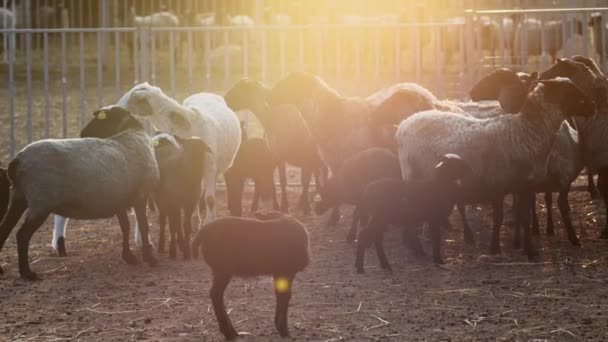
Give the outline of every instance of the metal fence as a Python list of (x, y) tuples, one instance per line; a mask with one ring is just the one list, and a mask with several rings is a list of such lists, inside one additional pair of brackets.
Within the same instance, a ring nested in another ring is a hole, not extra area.
[[(241, 77), (251, 77), (272, 84), (291, 70), (304, 70), (318, 74), (346, 94), (366, 95), (382, 87), (398, 82), (408, 81), (420, 83), (440, 97), (465, 98), (469, 88), (487, 69), (506, 65), (517, 70), (537, 70), (546, 67), (552, 57), (579, 54), (595, 56), (606, 71), (606, 18), (608, 8), (558, 10), (467, 11), (461, 21), (418, 23), (396, 23), (356, 25), (332, 24), (239, 27), (227, 26), (159, 28), (100, 28), (6, 29), (0, 30), (8, 48), (2, 54), (7, 63), (0, 65), (0, 93), (5, 101), (0, 102), (0, 156), (10, 158), (24, 145), (41, 138), (75, 136), (93, 108), (113, 103), (136, 82), (148, 81), (161, 87), (177, 100), (197, 91), (210, 91), (222, 94)], [(529, 50), (535, 37), (532, 29), (519, 30), (518, 26), (529, 22), (540, 24), (538, 51)], [(547, 23), (554, 20), (559, 30), (549, 31)], [(599, 17), (592, 16), (593, 12), (603, 14)], [(40, 45), (33, 44), (39, 38)], [(486, 25), (488, 17), (492, 24)]]

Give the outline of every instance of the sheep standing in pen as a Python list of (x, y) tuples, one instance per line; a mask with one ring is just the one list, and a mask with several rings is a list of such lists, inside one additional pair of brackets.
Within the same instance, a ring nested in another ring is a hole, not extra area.
[(223, 298), (225, 290), (233, 277), (251, 277), (265, 275), (274, 276), (274, 290), (276, 295), (275, 326), (281, 337), (288, 337), (288, 309), (295, 275), (309, 265), (309, 240), (308, 233), (304, 225), (292, 217), (275, 212), (264, 214), (256, 214), (257, 219), (230, 217), (221, 218), (203, 227), (193, 241), (192, 249), (195, 257), (202, 246), (202, 256), (213, 272), (213, 284), (209, 293), (220, 330), (228, 340), (236, 339), (239, 335), (234, 328), (226, 311)]
[[(478, 119), (473, 117), (438, 111), (430, 111), (414, 114), (400, 124), (397, 134), (402, 175), (404, 180), (423, 179), (439, 161), (436, 156), (454, 152), (468, 162), (481, 183), (488, 190), (483, 194), (488, 196), (493, 205), (494, 215), (493, 233), (490, 253), (500, 253), (499, 233), (502, 222), (502, 203), (505, 193), (522, 193), (522, 201), (527, 202), (532, 195), (528, 185), (533, 181), (538, 180), (546, 174), (546, 162), (555, 136), (567, 116), (589, 116), (595, 112), (595, 106), (591, 98), (587, 96), (568, 79), (540, 81), (529, 93), (518, 115), (503, 115), (487, 119)], [(530, 239), (529, 211), (521, 219), (524, 226), (524, 246), (529, 258), (536, 258), (538, 251)]]
[[(180, 26), (179, 18), (174, 14), (169, 11), (165, 10), (146, 16), (138, 16), (135, 11), (135, 7), (130, 7), (130, 15), (126, 26), (134, 27), (142, 31), (147, 29), (156, 28), (176, 28)], [(172, 33), (170, 32), (156, 32), (152, 33), (151, 31), (147, 34), (153, 34), (153, 37), (158, 38), (155, 45), (159, 51), (165, 50), (169, 50), (169, 38)], [(175, 58), (179, 59), (180, 44), (178, 39), (179, 35), (177, 33), (173, 33), (174, 41), (174, 51), (169, 51), (169, 53), (175, 53)], [(127, 41), (129, 48), (131, 59), (133, 60), (135, 44), (139, 47), (141, 43), (137, 40), (129, 39)], [(133, 39), (139, 36), (133, 35)]]
[(249, 178), (253, 180), (254, 186), (254, 197), (251, 208), (251, 212), (257, 211), (260, 198), (272, 200), (273, 209), (278, 210), (279, 206), (277, 201), (274, 180), (274, 171), (276, 164), (274, 157), (265, 140), (260, 138), (248, 138), (246, 132), (243, 121), (241, 127), (242, 134), (240, 147), (235, 158), (232, 166), (225, 172), (224, 176), (226, 183), (226, 187), (228, 204), (228, 208), (232, 216), (242, 216), (242, 198), (245, 181)]
[(361, 198), (362, 193), (367, 185), (376, 180), (386, 178), (392, 178), (399, 179), (401, 172), (398, 159), (391, 151), (383, 148), (370, 148), (356, 154), (345, 161), (338, 172), (332, 175), (319, 191), (320, 201), (315, 203), (315, 211), (317, 215), (323, 214), (329, 209), (342, 204), (356, 205), (353, 216), (351, 228), (347, 235), (347, 241), (352, 242), (355, 240), (358, 222), (366, 222), (366, 217), (360, 215), (358, 204)]
[(0, 223), (4, 216), (8, 207), (10, 191), (10, 187), (11, 185), (7, 175), (7, 170), (1, 167), (0, 168)]
[[(124, 108), (148, 121), (160, 131), (184, 138), (198, 137), (208, 146), (211, 152), (206, 152), (203, 176), (204, 201), (206, 209), (205, 223), (214, 220), (216, 216), (215, 195), (217, 178), (221, 175), (230, 167), (239, 148), (241, 136), (239, 119), (234, 112), (230, 110), (221, 96), (209, 93), (200, 93), (192, 95), (180, 103), (163, 93), (161, 89), (145, 82), (135, 85), (115, 105)], [(65, 256), (65, 242), (64, 238), (67, 220), (61, 216), (55, 215), (55, 228), (53, 236), (53, 247), (61, 254), (62, 248)], [(136, 227), (135, 233), (136, 243), (140, 242), (140, 235)]]
[(397, 178), (385, 178), (370, 183), (363, 192), (358, 207), (363, 217), (369, 218), (367, 225), (359, 235), (355, 265), (358, 273), (363, 273), (364, 251), (374, 242), (377, 253), (382, 269), (392, 270), (383, 249), (383, 235), (389, 224), (397, 225), (405, 229), (411, 247), (418, 256), (424, 254), (415, 231), (415, 227), (427, 222), (432, 233), (433, 255), (435, 263), (443, 263), (440, 248), (441, 243), (440, 234), (440, 228), (449, 224), (449, 217), (452, 210), (463, 190), (461, 184), (464, 178), (473, 176), (472, 170), (467, 163), (462, 160), (456, 155), (449, 154), (444, 156), (435, 168), (435, 174), (431, 179), (420, 181), (403, 181)]
[(8, 212), (0, 224), (0, 250), (23, 213), (27, 210), (26, 217), (17, 235), (20, 277), (29, 280), (35, 280), (39, 277), (29, 268), (28, 253), (30, 238), (51, 213), (78, 219), (96, 219), (117, 216), (122, 231), (123, 243), (122, 257), (129, 265), (138, 261), (129, 248), (129, 223), (126, 211), (133, 206), (142, 229), (143, 245), (143, 260), (152, 265), (156, 264), (152, 246), (148, 240), (148, 227), (146, 215), (147, 202), (159, 180), (158, 166), (155, 159), (152, 144), (141, 123), (129, 112), (119, 107), (111, 107), (94, 112), (94, 117), (81, 131), (81, 139), (42, 140), (28, 145), (8, 164), (8, 176), (12, 185)]
[[(577, 55), (576, 60), (560, 60), (547, 70), (539, 75), (541, 79), (556, 77), (568, 77), (589, 96), (594, 98), (597, 106), (597, 115), (577, 122), (581, 141), (582, 157), (584, 164), (589, 170), (598, 172), (598, 189), (605, 203), (608, 203), (608, 158), (608, 143), (606, 139), (608, 135), (608, 80), (598, 72), (599, 68), (594, 65), (593, 61)], [(608, 239), (608, 220), (600, 237)]]
[(286, 186), (287, 182), (286, 169), (287, 164), (293, 165), (301, 169), (301, 180), (302, 190), (298, 205), (299, 209), (306, 213), (310, 213), (309, 194), (309, 188), (312, 176), (315, 176), (317, 187), (319, 187), (322, 172), (325, 168), (317, 150), (317, 145), (306, 122), (302, 117), (299, 110), (294, 105), (280, 105), (270, 106), (266, 100), (270, 91), (262, 83), (248, 79), (243, 79), (233, 86), (225, 95), (225, 99), (230, 108), (236, 111), (247, 109), (253, 111), (264, 129), (268, 145), (276, 160), (278, 167), (281, 190), (281, 210), (285, 212), (288, 210), (288, 204)]
[(170, 257), (175, 258), (178, 244), (185, 259), (190, 259), (190, 237), (192, 229), (192, 217), (201, 197), (201, 185), (205, 163), (205, 158), (211, 150), (200, 138), (191, 138), (185, 139), (173, 135), (162, 133), (151, 138), (155, 148), (155, 156), (159, 167), (160, 181), (154, 192), (153, 198), (159, 213), (160, 229), (158, 247), (159, 252), (163, 252), (165, 244), (165, 224), (168, 217), (171, 238), (169, 250)]

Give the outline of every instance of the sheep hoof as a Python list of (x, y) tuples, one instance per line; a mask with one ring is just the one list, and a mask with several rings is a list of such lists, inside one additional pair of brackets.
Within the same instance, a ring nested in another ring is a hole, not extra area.
[(27, 281), (37, 281), (41, 280), (41, 277), (36, 274), (35, 272), (29, 271), (22, 271), (21, 274), (21, 278)]
[(151, 266), (155, 266), (159, 263), (158, 262), (157, 258), (153, 255), (151, 251), (146, 251), (148, 252), (144, 252), (143, 256), (143, 260)]
[(60, 257), (66, 257), (67, 255), (67, 253), (65, 245), (65, 241), (64, 237), (59, 237), (57, 241), (57, 255)]
[(138, 263), (138, 261), (136, 257), (132, 254), (133, 253), (129, 251), (127, 252), (123, 252), (122, 257), (125, 262), (130, 265), (134, 265)]

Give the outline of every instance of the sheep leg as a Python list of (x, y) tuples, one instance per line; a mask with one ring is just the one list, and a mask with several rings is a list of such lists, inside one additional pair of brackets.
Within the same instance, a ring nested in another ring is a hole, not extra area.
[(519, 212), (521, 204), (521, 200), (518, 196), (514, 194), (513, 197), (513, 210), (515, 217), (514, 233), (513, 242), (513, 249), (520, 249), (521, 247), (521, 223), (519, 217)]
[(134, 206), (135, 212), (141, 235), (142, 241), (142, 248), (143, 260), (152, 266), (156, 265), (158, 262), (156, 258), (153, 253), (153, 248), (149, 240), (149, 227), (146, 214), (147, 207), (145, 198), (143, 201), (141, 201)]
[(493, 231), (491, 241), (490, 250), (490, 254), (501, 254), (500, 239), (500, 230), (503, 220), (503, 203), (504, 197), (500, 196), (495, 198), (492, 202), (493, 212)]
[(30, 208), (20, 229), (16, 234), (17, 242), (19, 265), (19, 270), (21, 277), (25, 280), (40, 280), (39, 276), (30, 270), (28, 256), (30, 240), (32, 236), (44, 222), (50, 214), (50, 212), (36, 212), (31, 210)]
[(279, 178), (281, 190), (281, 211), (285, 212), (286, 214), (288, 211), (288, 203), (286, 187), (286, 166), (285, 162), (280, 162), (278, 166)]
[(569, 189), (566, 189), (559, 192), (558, 199), (558, 207), (563, 220), (566, 227), (567, 232), (569, 241), (575, 246), (580, 246), (580, 241), (577, 236), (571, 221), (570, 215), (571, 211), (569, 204), (568, 195)]
[(532, 234), (536, 236), (540, 236), (540, 232), (536, 205), (536, 196), (534, 193), (534, 197), (533, 200), (530, 204), (530, 211), (531, 219), (532, 231), (531, 229)]
[(429, 226), (431, 233), (432, 244), (433, 254), (433, 259), (436, 264), (445, 264), (441, 255), (441, 225), (436, 222), (429, 222)]
[(256, 212), (259, 206), (260, 194), (258, 187), (258, 183), (255, 183), (254, 181), (254, 191), (252, 205), (250, 209), (251, 212)]
[(309, 201), (309, 188), (312, 176), (312, 170), (308, 168), (301, 168), (301, 185), (302, 189), (298, 205), (298, 208), (303, 211), (304, 214), (308, 215), (311, 211), (311, 207)]
[(177, 246), (182, 246), (183, 242), (181, 231), (181, 212), (178, 210), (171, 210), (168, 216), (169, 220), (169, 228), (171, 237), (170, 241), (169, 250), (169, 255), (171, 259), (175, 259), (177, 255)]
[[(545, 192), (545, 200), (547, 215), (547, 220), (546, 235), (549, 236), (554, 236), (555, 234), (553, 217), (552, 208), (552, 202), (553, 196), (552, 192)], [(559, 197), (558, 199), (558, 207), (559, 205)], [(559, 196), (561, 197), (561, 190)], [(562, 219), (563, 217), (564, 216), (562, 212)], [(561, 213), (561, 208), (560, 211)]]
[(274, 183), (274, 176), (273, 178), (272, 191), (271, 195), (272, 197), (272, 201), (273, 209), (275, 210), (279, 210), (279, 202), (278, 204), (276, 189)]
[(417, 258), (422, 258), (426, 255), (423, 248), (417, 233), (417, 229), (413, 227), (405, 227), (402, 237), (408, 245), (410, 249), (414, 252), (414, 256)]
[(352, 217), (351, 227), (348, 233), (347, 232), (346, 242), (351, 243), (355, 241), (356, 233), (357, 233), (358, 223), (360, 222), (361, 216), (361, 210), (359, 206), (357, 204), (353, 213), (353, 219)]
[[(1, 251), (9, 235), (16, 225), (27, 208), (27, 203), (25, 200), (16, 198), (15, 191), (13, 190), (10, 195), (10, 199), (6, 214), (5, 215), (0, 224), (0, 249)], [(3, 270), (0, 265), (0, 274), (3, 274)]]
[(224, 293), (231, 279), (230, 275), (218, 273), (214, 273), (213, 280), (213, 284), (210, 291), (210, 296), (213, 306), (216, 318), (221, 332), (227, 340), (232, 340), (238, 337), (238, 334), (234, 328), (226, 311), (224, 303)]
[(392, 269), (388, 260), (386, 256), (383, 244), (383, 230), (377, 230), (374, 239), (374, 244), (377, 256), (379, 260), (381, 268), (390, 272), (392, 272)]
[(468, 221), (466, 217), (466, 208), (464, 204), (458, 202), (457, 207), (459, 212), (462, 219), (464, 231), (464, 240), (467, 245), (474, 245), (475, 243), (474, 235), (468, 223)]
[(191, 257), (191, 245), (190, 243), (192, 231), (192, 218), (195, 208), (191, 206), (187, 206), (183, 211), (184, 215), (183, 222), (183, 230), (184, 234), (182, 247), (181, 247), (183, 254), (185, 260), (189, 260)]
[(329, 218), (327, 223), (328, 227), (335, 227), (337, 224), (341, 216), (339, 206), (335, 206), (337, 207), (332, 208), (332, 210)]
[(603, 231), (600, 236), (600, 239), (608, 239), (608, 179), (605, 178), (608, 177), (608, 168), (603, 168), (599, 170), (598, 177), (598, 188), (603, 198), (606, 209), (607, 216), (607, 220)]
[(167, 217), (166, 214), (159, 209), (159, 233), (158, 248), (158, 252), (160, 253), (164, 253), (165, 251), (165, 237), (166, 231), (165, 233)]
[(588, 178), (587, 190), (590, 195), (591, 199), (596, 199), (600, 196), (598, 190), (595, 185), (593, 172), (589, 170), (587, 170), (587, 180)]
[(357, 248), (356, 255), (355, 266), (357, 273), (361, 274), (364, 273), (363, 263), (364, 259), (365, 250), (371, 245), (372, 239), (374, 236), (374, 231), (377, 227), (371, 224), (376, 221), (372, 217), (372, 219), (364, 229), (360, 231), (358, 238)]
[(531, 231), (531, 215), (534, 210), (530, 210), (535, 202), (535, 193), (531, 193), (527, 192), (527, 193), (522, 194), (522, 204), (519, 217), (520, 215), (521, 222), (523, 226), (524, 240), (524, 251), (528, 257), (529, 261), (536, 261), (538, 258), (538, 250), (535, 241), (538, 237), (533, 235)]
[(67, 256), (67, 253), (65, 245), (65, 233), (67, 225), (68, 219), (59, 215), (54, 215), (54, 228), (52, 242), (52, 248), (56, 251), (58, 256), (63, 257)]
[(274, 288), (276, 297), (275, 320), (274, 319), (275, 326), (281, 337), (289, 337), (288, 322), (288, 310), (289, 304), (292, 294), (292, 286), (294, 275), (280, 276), (274, 276)]
[(204, 224), (210, 223), (216, 219), (215, 197), (217, 174), (215, 168), (212, 168), (212, 170), (208, 170), (204, 177), (205, 187), (205, 201), (206, 213), (205, 217)]
[(116, 214), (122, 232), (123, 244), (122, 257), (124, 261), (128, 264), (135, 264), (138, 262), (137, 259), (130, 249), (129, 240), (129, 232), (130, 228), (129, 224), (128, 215), (126, 211), (122, 211)]

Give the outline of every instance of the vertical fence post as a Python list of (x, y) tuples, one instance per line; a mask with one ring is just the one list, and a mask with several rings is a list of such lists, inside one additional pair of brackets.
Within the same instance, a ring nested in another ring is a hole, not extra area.
[(171, 30), (169, 33), (169, 68), (170, 88), (171, 96), (175, 98), (175, 47), (174, 34), (175, 32)]
[(401, 27), (401, 23), (399, 23), (395, 33), (395, 82), (399, 82), (401, 78)]
[(116, 100), (120, 99), (121, 95), (121, 86), (120, 82), (121, 76), (121, 68), (120, 51), (122, 50), (117, 47), (120, 46), (120, 32), (115, 30), (114, 35), (116, 48), (115, 46), (115, 64), (115, 86)]
[(66, 52), (67, 48), (66, 33), (62, 31), (61, 36), (61, 74), (62, 96), (62, 134), (63, 138), (67, 138), (68, 134), (67, 106), (67, 54)]
[(476, 55), (474, 49), (473, 21), (475, 13), (471, 10), (467, 10), (465, 13), (466, 17), (465, 26), (466, 24), (466, 40), (467, 46), (466, 51), (467, 63), (467, 70), (468, 74), (467, 81), (467, 87), (469, 90), (472, 86), (474, 81), (474, 72), (476, 63), (475, 58)]
[(229, 32), (230, 28), (223, 28), (223, 35), (224, 57), (224, 76), (223, 83), (224, 87), (228, 87), (230, 76), (230, 54), (228, 53), (229, 45)]
[(98, 32), (97, 35), (97, 107), (103, 107), (103, 69), (104, 61), (103, 50), (104, 52), (103, 45), (103, 35), (106, 33)]
[(505, 48), (504, 19), (506, 19), (502, 16), (500, 16), (498, 36), (499, 41), (499, 45), (500, 63), (501, 67), (505, 67)]
[(47, 140), (50, 136), (50, 116), (49, 112), (50, 108), (49, 89), (49, 64), (48, 60), (49, 56), (48, 51), (48, 33), (44, 31), (43, 36), (43, 66), (44, 100), (44, 120), (45, 128), (44, 135)]
[(262, 57), (262, 61), (261, 74), (262, 82), (266, 83), (267, 81), (267, 53), (266, 48), (267, 50), (266, 32), (265, 27), (262, 27), (261, 32), (262, 37), (261, 41)]
[(206, 89), (208, 92), (211, 87), (211, 60), (210, 62), (211, 54), (211, 41), (210, 43), (211, 37), (212, 29), (208, 28), (206, 28), (204, 32), (205, 32), (205, 39), (204, 44), (205, 46), (204, 51), (206, 52), (205, 61), (205, 65), (206, 85)]
[(31, 54), (32, 44), (32, 34), (28, 32), (26, 35), (26, 102), (26, 112), (27, 120), (26, 124), (27, 136), (27, 143), (29, 144), (33, 141), (32, 128), (32, 74), (31, 76), (32, 68)]
[(606, 37), (607, 39), (606, 30), (606, 16), (608, 15), (608, 11), (604, 11), (601, 16), (601, 67), (603, 68), (603, 72), (604, 72), (608, 71), (607, 65), (606, 52)]
[(251, 36), (250, 28), (244, 27), (242, 32), (243, 32), (242, 38), (243, 40), (243, 77), (249, 77), (249, 48), (248, 50), (249, 44), (249, 36)]
[(86, 93), (85, 84), (85, 70), (84, 47), (84, 33), (80, 31), (79, 36), (79, 51), (80, 73), (80, 128), (84, 127), (84, 122), (86, 109), (85, 100)]
[(188, 46), (187, 51), (188, 57), (187, 55), (188, 71), (188, 92), (191, 93), (193, 92), (193, 79), (192, 75), (193, 71), (192, 65), (193, 61), (192, 56), (192, 46), (193, 42), (192, 31), (188, 29), (187, 36), (187, 42)]
[(588, 33), (587, 24), (589, 21), (588, 16), (588, 12), (586, 11), (582, 13), (582, 24), (583, 44), (583, 48), (582, 55), (587, 56), (588, 54)]
[[(8, 91), (9, 99), (8, 97), (9, 105), (9, 155), (11, 159), (14, 157), (16, 148), (15, 138), (14, 101), (14, 72), (15, 50), (14, 48), (9, 48), (8, 53), (8, 84), (9, 88)], [(9, 40), (16, 40), (16, 31), (11, 31)]]
[[(546, 69), (546, 65), (545, 60), (546, 60), (545, 55), (547, 51), (547, 44), (546, 40), (547, 36), (545, 30), (545, 16), (541, 14), (540, 18), (541, 28), (541, 70), (545, 70)], [(564, 51), (565, 54), (565, 49), (566, 47), (564, 43), (563, 46), (562, 44)]]
[(275, 28), (270, 28), (276, 30), (280, 30), (279, 34), (280, 54), (280, 77), (284, 76), (286, 72), (286, 55), (285, 51), (286, 33), (284, 30), (287, 29), (283, 26)]
[[(151, 73), (150, 77), (152, 84), (156, 85), (157, 83), (156, 57), (157, 50), (162, 51), (162, 46), (158, 47), (156, 45), (157, 39), (157, 35), (162, 36), (165, 32), (159, 32), (152, 30), (150, 32), (150, 65)], [(169, 56), (172, 56), (174, 50), (168, 49)]]

